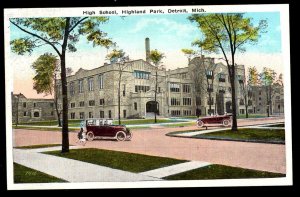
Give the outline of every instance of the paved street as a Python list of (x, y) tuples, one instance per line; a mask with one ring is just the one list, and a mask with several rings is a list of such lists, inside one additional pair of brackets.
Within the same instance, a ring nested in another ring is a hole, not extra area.
[[(88, 143), (82, 148), (97, 148), (121, 151), (174, 158), (195, 161), (202, 161), (212, 163), (266, 171), (273, 172), (286, 173), (285, 145), (238, 142), (197, 139), (172, 137), (165, 136), (166, 133), (183, 130), (196, 129), (196, 126), (189, 126), (191, 127), (175, 128), (137, 129), (133, 131), (133, 136), (132, 141), (119, 142), (110, 140), (96, 140)], [(18, 129), (14, 131), (14, 146), (21, 146), (39, 144), (49, 144), (61, 143), (61, 132), (28, 130)], [(278, 118), (246, 120), (238, 120), (238, 126), (261, 124), (275, 122), (282, 122), (285, 120)], [(76, 139), (76, 133), (70, 133), (70, 143), (75, 145)]]

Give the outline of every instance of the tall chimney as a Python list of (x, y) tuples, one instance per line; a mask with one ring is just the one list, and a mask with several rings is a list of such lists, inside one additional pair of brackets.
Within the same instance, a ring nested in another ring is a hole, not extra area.
[(150, 39), (148, 38), (145, 39), (145, 43), (146, 57), (146, 61), (149, 62), (150, 62)]

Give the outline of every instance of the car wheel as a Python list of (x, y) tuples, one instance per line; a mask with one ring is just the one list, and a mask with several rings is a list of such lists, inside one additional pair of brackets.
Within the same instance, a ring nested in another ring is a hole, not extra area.
[(128, 131), (128, 133), (126, 137), (126, 140), (131, 140), (132, 138), (132, 132)]
[(203, 121), (199, 120), (197, 122), (197, 126), (201, 128), (201, 127), (205, 126), (204, 125)]
[(124, 141), (126, 139), (126, 135), (123, 131), (119, 131), (116, 135), (116, 139), (119, 141)]
[(93, 141), (94, 139), (94, 133), (92, 131), (88, 131), (90, 132), (87, 132), (86, 137), (87, 135), (87, 140), (89, 141)]
[(229, 120), (223, 120), (223, 126), (227, 127), (228, 125), (229, 127), (230, 121)]

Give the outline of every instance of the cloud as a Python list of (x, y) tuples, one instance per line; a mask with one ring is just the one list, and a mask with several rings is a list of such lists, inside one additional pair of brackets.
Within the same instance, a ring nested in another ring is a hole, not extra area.
[(187, 24), (179, 23), (175, 21), (163, 18), (159, 19), (153, 18), (144, 18), (140, 20), (139, 20), (137, 24), (135, 26), (131, 31), (131, 33), (136, 33), (141, 31), (145, 28), (150, 27), (148, 26), (154, 27), (158, 27), (159, 31), (163, 33), (174, 33), (178, 36), (186, 36), (196, 30), (194, 26), (190, 24)]

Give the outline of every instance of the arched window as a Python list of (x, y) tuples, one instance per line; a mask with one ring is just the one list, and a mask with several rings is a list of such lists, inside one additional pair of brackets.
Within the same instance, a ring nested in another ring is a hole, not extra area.
[(39, 117), (39, 112), (34, 112), (34, 117)]

